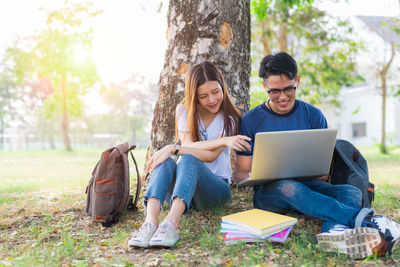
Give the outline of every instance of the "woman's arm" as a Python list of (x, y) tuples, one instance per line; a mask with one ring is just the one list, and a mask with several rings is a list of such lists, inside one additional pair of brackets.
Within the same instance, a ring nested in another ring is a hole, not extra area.
[[(224, 147), (219, 148), (212, 151), (205, 150), (197, 148), (192, 147), (188, 147), (184, 145), (180, 147), (180, 148), (177, 154), (178, 155), (191, 154), (200, 160), (204, 162), (211, 162), (215, 160), (224, 149)], [(154, 153), (148, 162), (146, 166), (145, 173), (152, 172), (154, 168), (162, 163), (170, 157), (170, 155), (174, 154), (176, 150), (173, 144), (168, 145)]]
[(248, 137), (243, 135), (228, 136), (220, 137), (216, 139), (211, 140), (199, 141), (194, 142), (189, 135), (189, 133), (185, 133), (182, 142), (185, 146), (194, 148), (198, 148), (211, 151), (222, 147), (224, 148), (228, 146), (229, 147), (238, 151), (242, 151), (251, 150), (251, 145), (247, 142), (252, 139)]

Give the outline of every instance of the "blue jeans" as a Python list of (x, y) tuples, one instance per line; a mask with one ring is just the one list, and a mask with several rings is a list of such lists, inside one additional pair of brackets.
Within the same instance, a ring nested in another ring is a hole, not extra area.
[(227, 179), (223, 179), (218, 177), (207, 168), (202, 161), (189, 154), (185, 154), (181, 158), (178, 164), (170, 158), (158, 166), (154, 169), (144, 198), (144, 204), (146, 207), (148, 198), (154, 197), (160, 201), (162, 207), (164, 200), (170, 205), (176, 196), (180, 197), (186, 204), (186, 208), (185, 213), (187, 213), (192, 203), (196, 208), (205, 207), (209, 207), (228, 202), (231, 198), (231, 193), (229, 183)]
[(329, 231), (334, 224), (341, 224), (351, 228), (361, 227), (361, 223), (366, 215), (373, 213), (372, 209), (361, 209), (362, 197), (361, 191), (357, 188), (349, 184), (333, 185), (325, 181), (318, 180), (312, 181), (279, 180), (265, 185), (259, 185), (254, 187), (253, 203), (255, 208), (266, 210), (279, 213), (284, 213), (291, 209), (296, 210), (306, 215), (323, 220), (321, 232)]

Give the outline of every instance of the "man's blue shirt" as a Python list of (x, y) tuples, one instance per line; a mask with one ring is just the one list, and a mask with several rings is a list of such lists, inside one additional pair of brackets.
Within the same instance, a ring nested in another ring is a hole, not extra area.
[(237, 155), (247, 155), (251, 156), (253, 153), (255, 136), (258, 132), (281, 131), (295, 130), (318, 129), (327, 128), (327, 120), (319, 109), (307, 103), (300, 100), (296, 100), (293, 108), (289, 113), (283, 114), (279, 114), (267, 108), (265, 102), (247, 112), (242, 118), (241, 122), (240, 133), (241, 135), (245, 135), (253, 139), (249, 142), (252, 147), (252, 151), (237, 151)]

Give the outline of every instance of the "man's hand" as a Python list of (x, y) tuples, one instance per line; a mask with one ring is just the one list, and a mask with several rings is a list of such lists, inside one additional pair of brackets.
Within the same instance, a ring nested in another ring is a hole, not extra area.
[(251, 145), (246, 141), (251, 141), (251, 138), (248, 137), (243, 135), (236, 135), (234, 136), (230, 136), (224, 137), (223, 136), (225, 145), (238, 151), (250, 151), (251, 149)]

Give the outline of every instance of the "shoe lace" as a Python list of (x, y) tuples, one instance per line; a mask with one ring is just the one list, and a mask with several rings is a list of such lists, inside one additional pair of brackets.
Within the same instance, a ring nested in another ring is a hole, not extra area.
[[(378, 223), (378, 221), (374, 218), (371, 219), (371, 224), (382, 233), (384, 234), (384, 238), (387, 240), (392, 240), (393, 238), (393, 236), (390, 228), (394, 226), (397, 227), (397, 225), (393, 224), (392, 221), (385, 217), (383, 217), (384, 223)], [(386, 228), (385, 226), (386, 224)]]
[(162, 223), (164, 224), (161, 224), (157, 232), (158, 232), (157, 235), (158, 236), (166, 237), (174, 235), (173, 234), (173, 230), (175, 230), (170, 227), (174, 227), (171, 225), (166, 223)]
[(167, 224), (163, 224), (160, 228), (159, 231), (159, 235), (165, 236), (166, 235), (170, 232), (168, 230), (168, 226)]
[(139, 229), (134, 235), (135, 238), (143, 238), (147, 236), (145, 235), (151, 231), (151, 224), (148, 223), (143, 225)]

